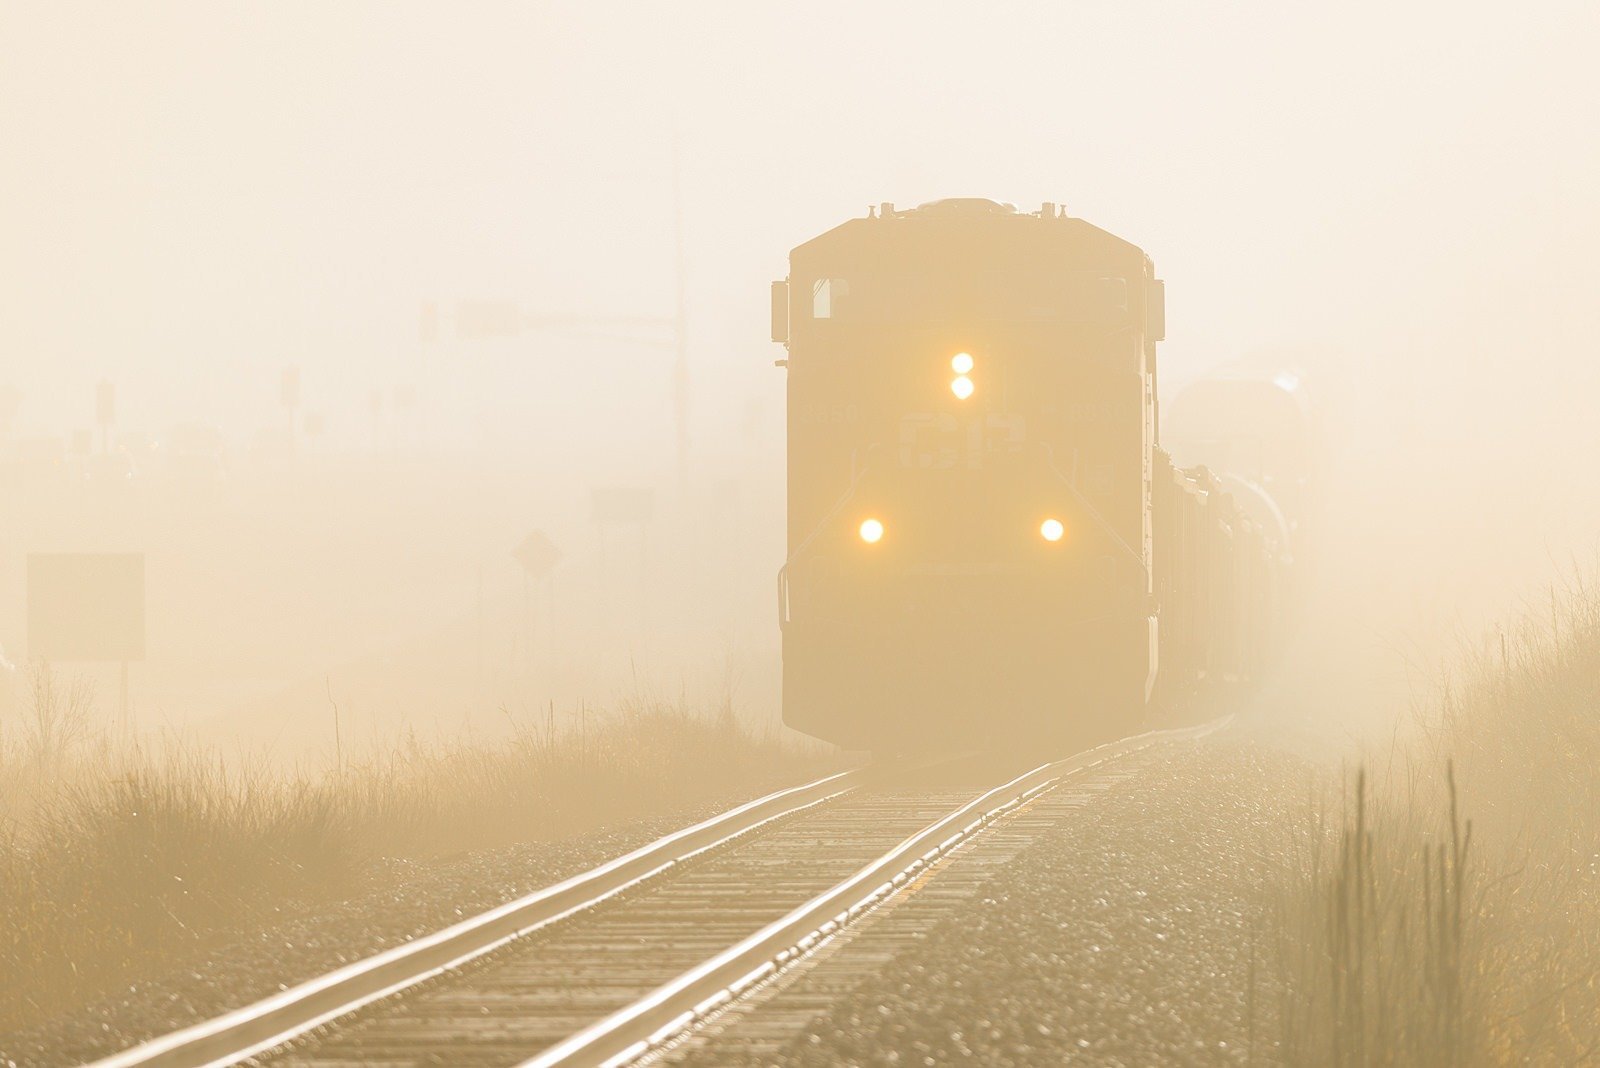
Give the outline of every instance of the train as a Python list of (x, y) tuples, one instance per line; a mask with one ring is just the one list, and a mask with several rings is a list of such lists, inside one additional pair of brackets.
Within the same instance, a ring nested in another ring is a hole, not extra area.
[(1284, 527), (1207, 467), (1179, 468), (1159, 443), (1157, 344), (1165, 337), (1165, 287), (1144, 250), (1047, 202), (1036, 213), (982, 198), (955, 198), (901, 210), (884, 203), (792, 249), (787, 277), (771, 286), (772, 340), (785, 346), (787, 447), (787, 554), (777, 576), (784, 723), (847, 749), (887, 753), (1009, 746), (1052, 749), (1090, 744), (1184, 715), (1260, 675), (1278, 641), (1289, 554)]
[(1322, 437), (1319, 410), (1307, 382), (1309, 376), (1293, 358), (1269, 352), (1247, 359), (1235, 360), (1211, 370), (1180, 389), (1161, 415), (1161, 444), (1178, 462), (1216, 472), (1223, 487), (1272, 537), (1283, 553), (1281, 572), (1291, 582), (1303, 581), (1305, 558), (1313, 552), (1312, 533), (1321, 526), (1315, 513), (1319, 500)]

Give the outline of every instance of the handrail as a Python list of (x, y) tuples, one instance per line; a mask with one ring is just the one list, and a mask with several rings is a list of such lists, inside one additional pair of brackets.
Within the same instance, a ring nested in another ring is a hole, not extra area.
[[(857, 487), (867, 472), (866, 462), (857, 467), (857, 457), (852, 454), (852, 478), (844, 492), (800, 543), (788, 556), (778, 570), (779, 618), (780, 631), (786, 629), (789, 619), (787, 572), (790, 566), (802, 556), (812, 543), (842, 509), (855, 492)], [(879, 446), (874, 442), (866, 451), (868, 459)]]

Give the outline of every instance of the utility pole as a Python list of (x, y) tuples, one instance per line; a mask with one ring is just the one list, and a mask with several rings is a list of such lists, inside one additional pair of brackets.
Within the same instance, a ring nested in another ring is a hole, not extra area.
[(678, 486), (680, 497), (686, 492), (688, 475), (689, 429), (689, 379), (684, 242), (684, 229), (678, 137), (674, 133), (672, 156), (672, 190), (673, 194), (676, 294), (676, 309), (674, 323), (676, 354), (674, 378)]

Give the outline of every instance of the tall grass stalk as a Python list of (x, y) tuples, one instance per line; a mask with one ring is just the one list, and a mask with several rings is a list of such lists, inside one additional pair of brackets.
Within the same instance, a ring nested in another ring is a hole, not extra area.
[(1411, 1065), (1422, 1068), (1459, 1065), (1472, 1042), (1473, 1015), (1464, 966), (1469, 957), (1472, 824), (1460, 818), (1451, 770), (1447, 821), (1441, 843), (1415, 833), (1403, 813), (1376, 812), (1364, 767), (1356, 773), (1353, 796), (1345, 801), (1329, 865), (1316, 861), (1303, 888), (1288, 901), (1283, 933), (1298, 944), (1284, 947), (1283, 958), (1291, 963), (1290, 1001), (1282, 1013), (1289, 1062), (1340, 1066)]
[(1419, 716), (1419, 743), (1391, 753), (1386, 774), (1375, 781), (1363, 765), (1331, 824), (1321, 803), (1309, 807), (1297, 837), (1299, 862), (1289, 874), (1279, 902), (1280, 1046), (1286, 1063), (1361, 1066), (1597, 1063), (1600, 1059), (1600, 597), (1578, 582), (1510, 631), (1499, 632), (1438, 687), (1438, 699)]

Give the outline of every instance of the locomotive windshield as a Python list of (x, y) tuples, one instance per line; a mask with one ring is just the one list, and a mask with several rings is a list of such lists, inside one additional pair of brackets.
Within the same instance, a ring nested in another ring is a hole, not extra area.
[(1049, 272), (1008, 268), (965, 274), (906, 272), (868, 272), (845, 277), (820, 277), (812, 282), (811, 318), (815, 320), (846, 320), (860, 322), (1017, 321), (1048, 321), (1083, 324), (1120, 325), (1130, 318), (1130, 288), (1127, 278), (1095, 270), (1068, 270)]

